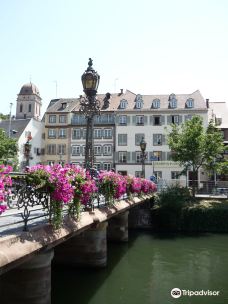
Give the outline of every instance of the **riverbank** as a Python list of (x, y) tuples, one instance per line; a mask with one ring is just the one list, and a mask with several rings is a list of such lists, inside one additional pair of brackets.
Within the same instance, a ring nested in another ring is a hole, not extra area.
[(152, 230), (156, 231), (175, 232), (205, 232), (228, 233), (228, 199), (198, 199), (194, 202), (190, 202), (185, 206), (175, 205), (175, 203), (164, 206), (160, 206), (156, 205), (152, 208), (151, 213), (151, 222)]

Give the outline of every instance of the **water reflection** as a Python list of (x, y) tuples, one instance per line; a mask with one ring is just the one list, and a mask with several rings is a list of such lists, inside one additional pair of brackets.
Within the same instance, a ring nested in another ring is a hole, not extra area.
[[(63, 268), (55, 267), (53, 268), (52, 304), (64, 303), (91, 304), (138, 304), (142, 303), (147, 304), (180, 303), (197, 303), (217, 304), (228, 303), (228, 287), (227, 283), (228, 273), (227, 261), (228, 241), (228, 235), (219, 235), (207, 234), (199, 236), (178, 236), (152, 235), (149, 233), (142, 232), (131, 234), (129, 244), (109, 244), (108, 249), (108, 267), (101, 270)], [(188, 290), (220, 290), (221, 294), (219, 297), (182, 297), (178, 299), (173, 299), (170, 295), (170, 290), (175, 287)]]

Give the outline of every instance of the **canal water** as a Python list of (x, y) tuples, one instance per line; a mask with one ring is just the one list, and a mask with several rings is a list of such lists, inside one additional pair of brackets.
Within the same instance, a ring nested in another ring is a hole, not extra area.
[[(176, 235), (157, 235), (142, 231), (131, 233), (129, 243), (125, 244), (108, 244), (108, 264), (107, 268), (98, 270), (84, 269), (77, 269), (53, 267), (52, 280), (52, 304), (147, 304), (167, 304), (171, 303), (208, 304), (223, 304), (228, 303), (228, 234), (206, 234), (190, 236)], [(219, 292), (219, 296), (208, 295), (204, 296), (200, 295), (183, 295), (185, 293), (195, 292), (202, 293), (202, 289), (205, 292), (212, 291)], [(179, 288), (182, 294), (179, 298), (173, 298), (170, 293), (173, 288)]]

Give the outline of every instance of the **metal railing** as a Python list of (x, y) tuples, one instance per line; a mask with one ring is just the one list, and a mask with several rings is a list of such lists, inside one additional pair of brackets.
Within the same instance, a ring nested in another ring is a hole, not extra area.
[[(28, 231), (29, 225), (35, 225), (42, 222), (51, 222), (51, 211), (50, 192), (46, 188), (41, 189), (37, 189), (28, 184), (26, 180), (26, 174), (16, 173), (10, 173), (12, 181), (11, 193), (7, 197), (6, 203), (8, 208), (0, 217), (0, 236), (4, 230), (5, 235), (7, 230), (12, 232), (22, 226), (24, 231)], [(94, 193), (91, 199), (87, 205), (81, 205), (81, 211), (94, 210), (94, 208), (100, 208), (108, 205), (108, 203), (103, 195), (99, 194), (99, 187), (98, 180), (95, 178), (98, 189), (98, 192)], [(67, 214), (67, 205), (62, 210), (63, 216)], [(128, 199), (128, 196), (126, 194), (120, 198), (123, 199)]]

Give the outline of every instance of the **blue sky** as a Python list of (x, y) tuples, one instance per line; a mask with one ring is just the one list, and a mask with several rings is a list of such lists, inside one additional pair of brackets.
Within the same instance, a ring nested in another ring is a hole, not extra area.
[(82, 94), (81, 76), (87, 66), (88, 58), (92, 57), (95, 68), (101, 77), (98, 93), (104, 93), (117, 91), (121, 88), (130, 90), (138, 94), (151, 94), (190, 93), (199, 89), (205, 98), (215, 101), (228, 101), (228, 1), (223, 0), (88, 0), (0, 0), (0, 44), (1, 48), (0, 65), (0, 112), (9, 113), (9, 104), (13, 101), (13, 112), (15, 112), (16, 98), (22, 85), (32, 80), (38, 87), (43, 101), (43, 113), (50, 99), (56, 98), (56, 80), (57, 82), (57, 97), (76, 97)]

